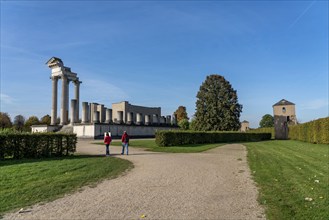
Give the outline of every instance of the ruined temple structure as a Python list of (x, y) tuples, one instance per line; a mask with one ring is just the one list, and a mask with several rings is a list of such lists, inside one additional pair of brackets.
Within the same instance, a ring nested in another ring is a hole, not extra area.
[[(82, 108), (81, 121), (79, 117), (80, 94), (80, 84), (82, 83), (77, 76), (77, 73), (72, 72), (70, 68), (65, 66), (62, 60), (56, 57), (52, 57), (46, 63), (51, 70), (52, 90), (51, 125), (38, 125), (32, 126), (32, 132), (44, 132), (66, 130), (77, 134), (78, 137), (93, 138), (98, 138), (103, 136), (105, 132), (111, 132), (112, 136), (120, 136), (123, 131), (127, 131), (130, 135), (137, 137), (149, 137), (154, 136), (156, 130), (165, 130), (177, 128), (175, 115), (161, 116), (161, 107), (148, 107), (133, 105), (126, 101), (112, 104), (112, 109), (106, 107), (102, 104), (91, 102), (82, 102)], [(58, 80), (62, 80), (61, 95), (60, 121), (57, 125), (57, 112)], [(69, 82), (75, 83), (75, 90), (74, 99), (71, 100), (70, 105), (71, 107), (69, 112)]]
[(297, 121), (295, 109), (295, 104), (291, 102), (284, 99), (283, 99), (273, 105), (274, 122), (275, 134), (275, 139), (288, 139), (288, 134), (289, 130), (288, 125), (296, 125)]
[(60, 125), (67, 125), (68, 121), (69, 91), (69, 82), (73, 82), (75, 86), (75, 99), (71, 99), (71, 113), (72, 111), (71, 122), (73, 123), (78, 121), (79, 117), (79, 90), (81, 82), (77, 76), (77, 74), (72, 72), (69, 67), (65, 67), (61, 59), (53, 57), (46, 63), (51, 70), (52, 90), (52, 98), (51, 121), (51, 125), (56, 125), (57, 113), (57, 102), (58, 84), (58, 80), (61, 79), (62, 81), (61, 105), (60, 120)]

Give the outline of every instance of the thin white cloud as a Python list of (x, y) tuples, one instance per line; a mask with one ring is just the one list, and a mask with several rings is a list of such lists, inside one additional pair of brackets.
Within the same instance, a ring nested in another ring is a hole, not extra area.
[(329, 106), (328, 105), (328, 100), (324, 99), (315, 99), (301, 105), (302, 110), (303, 109), (316, 110), (321, 108)]
[(313, 5), (316, 1), (314, 1), (316, 0), (312, 1), (304, 11), (290, 24), (289, 29), (290, 29), (303, 17), (306, 13)]
[(5, 94), (1, 93), (0, 94), (0, 102), (4, 104), (14, 104), (15, 100), (15, 99)]

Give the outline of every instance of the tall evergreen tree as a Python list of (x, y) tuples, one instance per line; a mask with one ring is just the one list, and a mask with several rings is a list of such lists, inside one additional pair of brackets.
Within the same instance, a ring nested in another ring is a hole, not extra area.
[(238, 130), (240, 127), (240, 122), (239, 118), (242, 111), (242, 105), (239, 104), (236, 90), (234, 90), (229, 82), (222, 76), (216, 74), (214, 75), (207, 76), (206, 80), (203, 82), (197, 95), (195, 121), (193, 125), (195, 130), (213, 131), (225, 131)]
[(16, 130), (21, 131), (23, 130), (25, 122), (25, 120), (24, 116), (20, 115), (16, 115), (18, 116), (15, 116), (14, 121), (14, 126)]

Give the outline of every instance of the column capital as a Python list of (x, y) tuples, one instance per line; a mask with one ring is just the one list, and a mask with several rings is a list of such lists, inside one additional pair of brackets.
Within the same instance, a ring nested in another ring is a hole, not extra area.
[(54, 81), (54, 80), (58, 80), (60, 78), (57, 76), (50, 76), (50, 79)]
[(83, 82), (78, 80), (80, 79), (77, 79), (72, 82), (76, 85), (79, 85)]

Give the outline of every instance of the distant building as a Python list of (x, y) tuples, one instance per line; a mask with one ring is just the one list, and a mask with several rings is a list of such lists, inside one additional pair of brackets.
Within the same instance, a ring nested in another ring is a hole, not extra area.
[(241, 132), (245, 132), (249, 130), (250, 129), (249, 126), (249, 122), (245, 120), (241, 122), (240, 132), (241, 130)]
[(284, 99), (280, 100), (280, 101), (273, 105), (274, 123), (275, 135), (275, 139), (279, 139), (284, 140), (288, 139), (289, 128), (288, 125), (293, 125), (297, 124), (297, 122), (295, 110), (295, 104)]
[(297, 124), (297, 121), (295, 109), (295, 104), (291, 102), (284, 99), (281, 100), (273, 105), (273, 111), (274, 117), (277, 116), (285, 116), (288, 123), (289, 124), (293, 125)]

